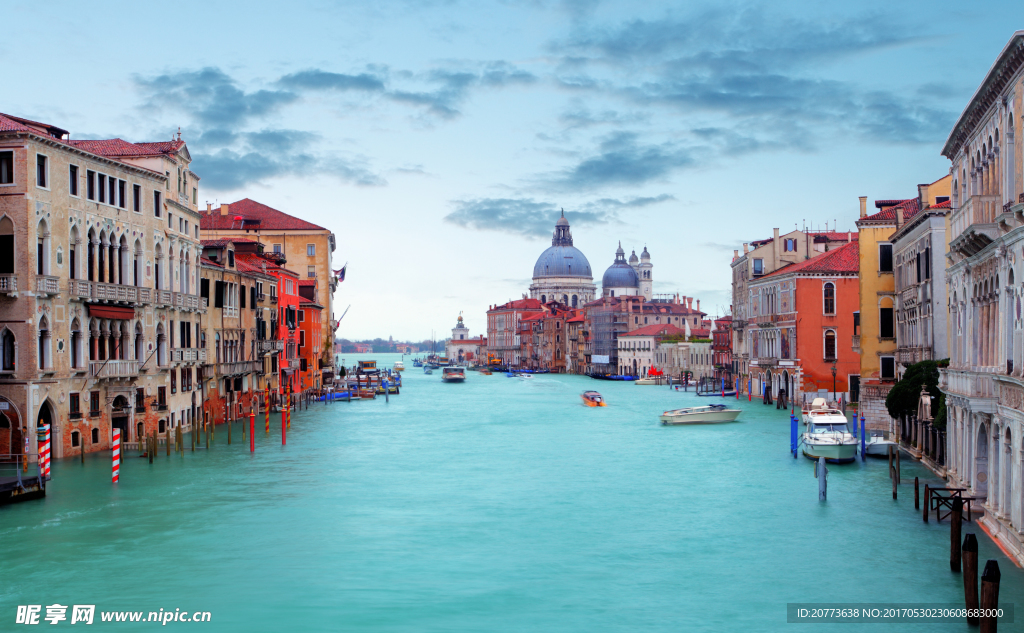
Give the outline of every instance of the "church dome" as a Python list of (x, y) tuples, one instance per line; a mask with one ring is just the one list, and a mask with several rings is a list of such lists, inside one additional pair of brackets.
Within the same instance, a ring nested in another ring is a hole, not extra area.
[(632, 265), (636, 264), (640, 261), (639, 260), (635, 252), (635, 250), (633, 250), (631, 255), (629, 259), (629, 264)]
[(646, 245), (640, 257), (642, 261), (646, 262), (650, 260), (650, 255), (648, 251)]
[(605, 272), (602, 279), (602, 286), (605, 288), (637, 288), (639, 285), (639, 279), (635, 270), (626, 262), (624, 252), (620, 244), (616, 253), (615, 262)]
[(583, 253), (574, 247), (569, 223), (563, 213), (556, 223), (552, 239), (552, 245), (541, 254), (534, 267), (533, 279), (548, 277), (576, 277), (592, 279), (592, 272), (589, 262)]

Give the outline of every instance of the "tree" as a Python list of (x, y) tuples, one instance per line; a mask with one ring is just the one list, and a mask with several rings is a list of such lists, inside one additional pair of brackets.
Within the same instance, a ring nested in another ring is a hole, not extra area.
[(922, 386), (925, 386), (932, 397), (933, 424), (938, 428), (945, 428), (945, 409), (944, 396), (938, 388), (940, 361), (923, 361), (908, 367), (901, 380), (897, 382), (889, 392), (886, 401), (886, 406), (890, 416), (896, 419), (900, 419), (917, 413)]

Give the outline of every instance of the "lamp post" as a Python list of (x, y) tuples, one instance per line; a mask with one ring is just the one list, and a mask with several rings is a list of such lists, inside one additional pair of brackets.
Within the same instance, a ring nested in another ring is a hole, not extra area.
[(837, 402), (836, 386), (837, 364), (837, 360), (834, 359), (831, 367), (831, 371), (833, 379), (833, 401)]

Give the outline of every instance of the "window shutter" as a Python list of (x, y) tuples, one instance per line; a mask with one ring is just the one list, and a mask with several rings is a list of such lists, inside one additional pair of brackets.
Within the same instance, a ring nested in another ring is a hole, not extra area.
[(246, 290), (243, 285), (239, 294), (240, 304), (239, 308), (246, 308)]
[(224, 301), (224, 281), (215, 281), (215, 300), (214, 307), (220, 308), (223, 307)]
[(203, 277), (200, 282), (200, 293), (201, 297), (209, 299), (209, 280)]

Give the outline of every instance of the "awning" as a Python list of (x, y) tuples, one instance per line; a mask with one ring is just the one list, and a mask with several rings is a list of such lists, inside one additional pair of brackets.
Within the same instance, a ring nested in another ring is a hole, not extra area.
[(135, 308), (112, 306), (87, 304), (88, 312), (90, 316), (100, 318), (124, 320), (131, 320), (135, 318)]

